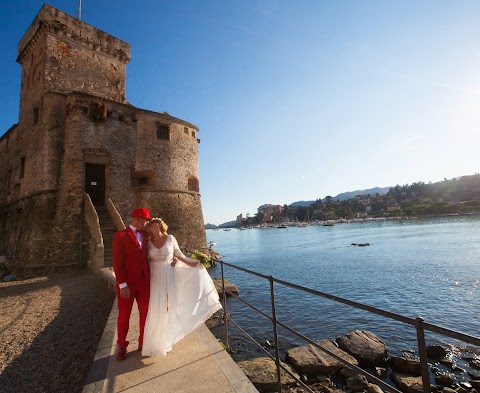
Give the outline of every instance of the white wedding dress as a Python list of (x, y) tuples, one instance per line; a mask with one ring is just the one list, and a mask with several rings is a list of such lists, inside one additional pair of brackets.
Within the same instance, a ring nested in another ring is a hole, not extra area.
[(172, 346), (194, 330), (203, 323), (214, 313), (222, 308), (217, 291), (210, 276), (201, 263), (192, 268), (179, 260), (173, 268), (171, 264), (174, 256), (180, 256), (192, 262), (200, 262), (195, 259), (186, 257), (180, 250), (176, 239), (171, 235), (167, 235), (167, 239), (164, 245), (159, 249), (154, 246), (151, 241), (148, 241), (148, 250), (150, 269), (150, 297), (147, 318), (145, 326), (142, 352), (142, 356), (164, 356), (171, 350)]

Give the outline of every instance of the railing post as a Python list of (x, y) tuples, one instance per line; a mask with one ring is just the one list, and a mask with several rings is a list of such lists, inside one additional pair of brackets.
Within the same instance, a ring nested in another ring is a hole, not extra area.
[(418, 347), (420, 359), (420, 364), (422, 380), (423, 390), (424, 393), (430, 393), (430, 380), (428, 368), (427, 355), (425, 340), (424, 330), (423, 325), (424, 319), (418, 316), (415, 320), (415, 325), (417, 336)]
[(224, 314), (223, 318), (224, 322), (226, 339), (226, 344), (225, 342), (226, 350), (229, 354), (230, 352), (229, 340), (228, 323), (228, 315), (227, 311), (226, 294), (225, 286), (224, 271), (224, 266), (223, 261), (220, 261), (221, 265), (222, 288), (223, 294), (223, 299)]
[(276, 312), (275, 299), (273, 275), (269, 277), (270, 285), (271, 298), (272, 314), (273, 328), (274, 336), (276, 359), (277, 376), (278, 384), (278, 392), (282, 393), (281, 370), (280, 366), (279, 343), (278, 338), (277, 321)]

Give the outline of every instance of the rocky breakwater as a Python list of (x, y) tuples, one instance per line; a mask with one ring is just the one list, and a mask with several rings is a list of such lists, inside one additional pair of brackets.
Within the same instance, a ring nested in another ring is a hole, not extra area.
[[(342, 336), (337, 337), (335, 341), (321, 340), (317, 344), (348, 363), (359, 367), (385, 382), (406, 393), (421, 393), (423, 388), (419, 360), (413, 353), (406, 353), (399, 357), (387, 357), (387, 346), (376, 334), (363, 330), (356, 330)], [(383, 389), (376, 384), (369, 382), (365, 376), (334, 357), (312, 345), (294, 347), (287, 351), (284, 365), (313, 391), (326, 393), (357, 392), (380, 393)], [(452, 354), (447, 350), (438, 346), (428, 346), (429, 367), (431, 376), (431, 391), (435, 393), (477, 393), (480, 382), (480, 361), (477, 354), (470, 354), (470, 370), (460, 369), (456, 371), (452, 363), (450, 372), (444, 370)], [(277, 390), (277, 379), (275, 362), (266, 356), (250, 360), (240, 361), (239, 365), (260, 392), (272, 392)], [(285, 392), (294, 393), (306, 391), (290, 376), (283, 371), (282, 376), (282, 385)]]

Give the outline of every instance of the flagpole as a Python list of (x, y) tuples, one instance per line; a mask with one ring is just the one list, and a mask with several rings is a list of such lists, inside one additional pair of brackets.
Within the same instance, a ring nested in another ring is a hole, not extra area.
[(78, 0), (78, 19), (81, 20), (81, 0)]

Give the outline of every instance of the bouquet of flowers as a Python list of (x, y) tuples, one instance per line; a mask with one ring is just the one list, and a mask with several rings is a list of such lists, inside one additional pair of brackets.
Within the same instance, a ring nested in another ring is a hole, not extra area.
[(210, 257), (203, 253), (197, 250), (195, 250), (195, 251), (191, 256), (191, 257), (200, 261), (205, 268), (207, 268), (211, 266), (211, 257)]

